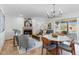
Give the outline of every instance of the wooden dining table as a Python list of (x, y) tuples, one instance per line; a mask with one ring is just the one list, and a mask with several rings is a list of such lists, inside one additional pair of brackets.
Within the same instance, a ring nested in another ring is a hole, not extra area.
[(62, 36), (58, 35), (57, 37), (53, 37), (52, 34), (46, 34), (48, 35), (43, 35), (44, 38), (46, 38), (51, 42), (56, 44), (57, 46), (56, 50), (57, 48), (56, 52), (58, 53), (55, 54), (59, 55), (60, 53), (59, 54), (59, 49), (58, 44), (62, 42), (69, 42), (70, 40), (70, 38), (66, 36)]

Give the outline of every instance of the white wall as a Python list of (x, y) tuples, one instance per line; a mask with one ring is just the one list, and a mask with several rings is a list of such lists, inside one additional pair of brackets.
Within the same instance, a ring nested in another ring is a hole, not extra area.
[(73, 13), (67, 14), (62, 17), (64, 18), (69, 18), (78, 17), (79, 19), (79, 12), (75, 12)]
[(39, 17), (35, 17), (33, 18), (32, 19), (32, 23), (33, 27), (32, 25), (33, 30), (33, 34), (38, 34), (40, 31), (40, 27), (46, 25), (47, 25), (48, 21), (48, 18)]
[(13, 23), (13, 18), (9, 16), (6, 16), (5, 19), (5, 38), (8, 39), (12, 38), (13, 32), (12, 33)]
[(4, 31), (0, 33), (0, 50), (3, 46), (5, 41), (5, 31)]
[(13, 37), (13, 33), (14, 35), (13, 29), (16, 29), (21, 30), (22, 33), (22, 29), (24, 24), (23, 21), (24, 23), (24, 18), (22, 17), (18, 17), (6, 16), (5, 19), (5, 25), (6, 23), (5, 28), (5, 38), (8, 39), (14, 38)]
[[(5, 24), (5, 37), (6, 39), (10, 39), (13, 38), (13, 29), (17, 29), (21, 31), (22, 33), (23, 29), (22, 29), (24, 25), (24, 18), (22, 17), (16, 17), (8, 16), (4, 19), (6, 19), (5, 22), (6, 26)], [(47, 18), (39, 17), (33, 17), (32, 19), (33, 29), (33, 33), (36, 33), (34, 34), (39, 33), (40, 29), (40, 25), (41, 26), (46, 24), (47, 26), (48, 20)]]

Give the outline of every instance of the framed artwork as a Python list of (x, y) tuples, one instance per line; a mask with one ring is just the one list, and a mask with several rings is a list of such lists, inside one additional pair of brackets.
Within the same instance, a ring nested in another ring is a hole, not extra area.
[(28, 19), (24, 21), (24, 26), (27, 27), (28, 27), (32, 26), (32, 22), (31, 18), (28, 18)]
[(51, 23), (48, 24), (48, 29), (51, 29)]

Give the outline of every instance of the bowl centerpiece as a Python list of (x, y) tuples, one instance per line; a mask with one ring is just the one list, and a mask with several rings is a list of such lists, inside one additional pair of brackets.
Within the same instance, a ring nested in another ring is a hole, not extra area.
[(55, 33), (53, 33), (52, 36), (53, 37), (55, 38), (59, 36)]

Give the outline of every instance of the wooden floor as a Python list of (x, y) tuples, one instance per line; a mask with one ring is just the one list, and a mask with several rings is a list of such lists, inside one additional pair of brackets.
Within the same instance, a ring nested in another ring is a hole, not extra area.
[[(7, 40), (5, 43), (3, 48), (0, 54), (1, 55), (19, 55), (19, 53), (17, 47), (14, 47), (13, 44), (13, 40), (11, 39), (12, 40)], [(35, 49), (34, 49), (30, 51), (28, 51), (27, 53), (21, 54), (24, 55), (41, 55), (41, 48), (37, 48)], [(44, 56), (46, 54), (46, 50), (44, 48)]]
[[(0, 54), (1, 55), (19, 55), (19, 52), (16, 46), (15, 48), (13, 45), (13, 40), (7, 40), (5, 43), (3, 48)], [(41, 49), (34, 49), (24, 54), (21, 55), (41, 55)], [(45, 54), (45, 53), (44, 52), (44, 54)]]
[(13, 47), (13, 40), (6, 40), (3, 48), (1, 52), (1, 55), (17, 55), (18, 53), (17, 48), (15, 47)]

